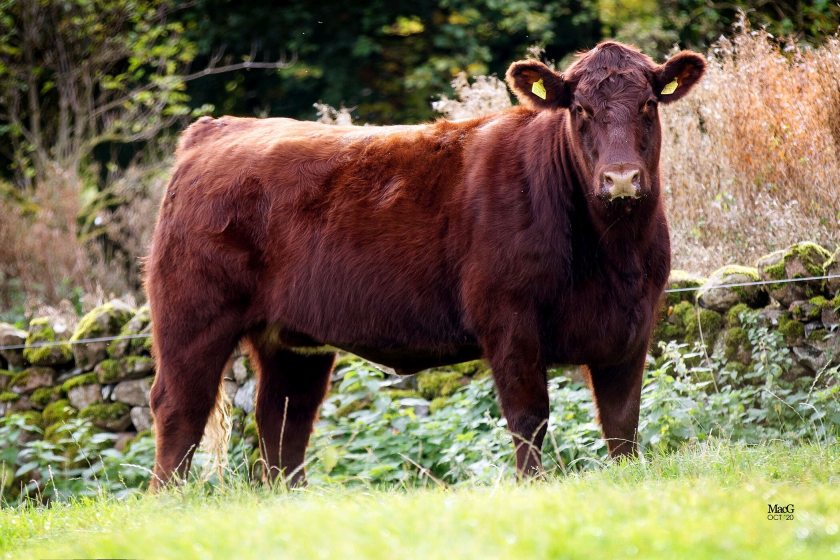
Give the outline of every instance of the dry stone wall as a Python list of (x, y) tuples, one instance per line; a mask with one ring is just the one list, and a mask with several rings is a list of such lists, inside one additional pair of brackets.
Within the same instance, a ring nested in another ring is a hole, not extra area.
[[(151, 354), (149, 307), (136, 309), (117, 299), (94, 309), (81, 318), (59, 315), (31, 319), (28, 331), (0, 322), (0, 346), (51, 344), (47, 346), (0, 351), (0, 414), (25, 413), (42, 426), (46, 438), (70, 417), (87, 418), (100, 429), (122, 434), (118, 441), (127, 441), (136, 433), (150, 429), (152, 422), (148, 396), (154, 375), (154, 364)], [(780, 331), (797, 362), (791, 375), (816, 375), (821, 369), (837, 362), (840, 355), (840, 278), (784, 282), (840, 273), (837, 250), (833, 254), (816, 244), (805, 242), (761, 258), (755, 267), (732, 266), (719, 269), (706, 278), (680, 271), (673, 271), (668, 287), (691, 290), (666, 294), (651, 350), (658, 353), (657, 341), (702, 342), (710, 354), (718, 354), (733, 363), (748, 363), (753, 351), (745, 329), (745, 311), (753, 310), (754, 321)], [(234, 356), (226, 370), (223, 388), (240, 415), (253, 413), (256, 381), (245, 356)], [(421, 373), (408, 386), (430, 402), (468, 382), (470, 376), (449, 368), (446, 372)], [(74, 341), (115, 336), (134, 337), (117, 340), (78, 344)], [(744, 285), (721, 287), (758, 281), (771, 282), (764, 286)]]

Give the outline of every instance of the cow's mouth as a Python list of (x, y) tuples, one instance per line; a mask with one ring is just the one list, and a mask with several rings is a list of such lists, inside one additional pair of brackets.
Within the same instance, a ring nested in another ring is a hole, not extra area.
[(598, 193), (597, 197), (603, 202), (613, 204), (626, 204), (642, 198), (642, 194), (640, 189), (636, 189), (631, 192), (627, 191), (611, 192), (607, 189), (601, 189)]

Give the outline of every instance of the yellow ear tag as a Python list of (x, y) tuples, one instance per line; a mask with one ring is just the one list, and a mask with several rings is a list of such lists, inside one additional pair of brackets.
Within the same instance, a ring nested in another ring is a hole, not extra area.
[(544, 83), (542, 78), (532, 84), (531, 92), (535, 95), (544, 100), (546, 100), (547, 94)]
[(678, 81), (675, 77), (671, 82), (664, 86), (661, 92), (661, 94), (665, 95), (669, 95), (674, 93), (678, 86)]

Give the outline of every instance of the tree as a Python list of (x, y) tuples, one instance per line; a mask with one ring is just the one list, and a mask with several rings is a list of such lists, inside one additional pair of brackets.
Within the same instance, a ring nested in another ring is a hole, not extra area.
[(106, 143), (126, 144), (150, 140), (182, 118), (208, 111), (212, 106), (189, 108), (186, 82), (211, 74), (246, 68), (279, 68), (287, 66), (286, 60), (260, 64), (251, 58), (219, 66), (221, 56), (214, 56), (203, 70), (190, 73), (189, 69), (197, 54), (196, 43), (187, 36), (184, 24), (173, 15), (176, 3), (172, 0), (4, 0), (0, 5), (0, 132), (6, 138), (4, 156), (11, 162), (18, 182), (25, 185), (57, 173), (77, 173), (96, 147)]

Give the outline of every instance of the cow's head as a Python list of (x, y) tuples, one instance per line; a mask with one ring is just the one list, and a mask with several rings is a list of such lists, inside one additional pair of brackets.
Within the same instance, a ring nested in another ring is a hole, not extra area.
[(634, 48), (615, 42), (605, 42), (583, 54), (561, 75), (537, 60), (526, 60), (513, 63), (507, 73), (507, 82), (522, 103), (536, 110), (568, 110), (569, 118), (564, 120), (573, 153), (588, 189), (588, 198), (597, 198), (609, 207), (632, 205), (635, 200), (658, 194), (658, 172), (661, 138), (658, 105), (679, 100), (698, 82), (706, 67), (702, 55), (689, 51), (682, 51), (660, 65)]

